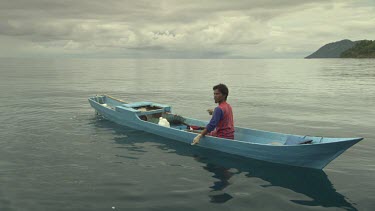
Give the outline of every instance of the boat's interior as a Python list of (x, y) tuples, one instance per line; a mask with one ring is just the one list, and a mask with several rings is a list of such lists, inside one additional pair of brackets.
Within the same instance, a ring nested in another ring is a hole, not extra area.
[[(105, 95), (103, 96), (98, 96), (92, 99), (94, 100), (103, 106), (114, 110), (118, 106), (126, 107), (135, 110), (140, 120), (155, 124), (159, 123), (161, 117), (165, 118), (170, 123), (170, 128), (196, 133), (202, 131), (208, 122), (189, 118), (171, 113), (171, 107), (165, 105), (148, 102), (127, 103), (109, 96)], [(333, 138), (327, 138), (312, 136), (305, 136), (286, 134), (264, 131), (251, 129), (247, 128), (235, 127), (235, 140), (239, 141), (271, 145), (290, 145), (309, 144), (313, 144), (336, 141)]]

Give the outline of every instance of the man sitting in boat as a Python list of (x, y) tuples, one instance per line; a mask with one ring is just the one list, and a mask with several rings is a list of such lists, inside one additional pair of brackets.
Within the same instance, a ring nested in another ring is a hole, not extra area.
[(208, 110), (212, 117), (209, 123), (203, 131), (194, 138), (192, 145), (199, 144), (200, 138), (208, 134), (209, 135), (229, 139), (234, 139), (234, 126), (232, 109), (230, 105), (226, 102), (229, 92), (227, 86), (223, 84), (219, 84), (213, 87), (215, 104), (216, 103), (220, 104), (212, 111)]

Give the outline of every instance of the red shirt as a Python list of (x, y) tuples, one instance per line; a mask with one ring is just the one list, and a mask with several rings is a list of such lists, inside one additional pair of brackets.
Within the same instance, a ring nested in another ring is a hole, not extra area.
[[(224, 101), (224, 102), (220, 103), (218, 107), (216, 108), (213, 116), (210, 122), (206, 127), (209, 133), (209, 135), (228, 139), (234, 139), (234, 125), (232, 109), (230, 105)], [(215, 126), (215, 130), (212, 131), (213, 126)], [(221, 110), (222, 112), (219, 111)]]

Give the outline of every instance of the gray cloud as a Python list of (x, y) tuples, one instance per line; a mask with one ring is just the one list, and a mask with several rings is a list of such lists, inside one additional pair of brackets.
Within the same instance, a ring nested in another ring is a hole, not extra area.
[[(373, 32), (375, 20), (374, 4), (369, 1), (356, 1), (352, 0), (334, 1), (309, 1), (291, 0), (273, 1), (269, 0), (259, 1), (216, 1), (212, 0), (200, 1), (124, 1), (112, 0), (106, 1), (90, 0), (72, 1), (21, 0), (17, 1), (0, 1), (0, 44), (7, 42), (13, 43), (19, 50), (13, 52), (14, 56), (25, 55), (29, 52), (50, 53), (63, 55), (78, 54), (85, 56), (107, 54), (107, 55), (151, 57), (201, 57), (207, 58), (216, 57), (281, 57), (296, 56), (301, 57), (327, 42), (345, 38), (359, 39), (362, 31)], [(9, 56), (7, 51), (0, 52), (0, 56)], [(361, 39), (370, 39), (365, 36)], [(353, 27), (357, 32), (352, 32)], [(23, 47), (18, 43), (23, 43)]]

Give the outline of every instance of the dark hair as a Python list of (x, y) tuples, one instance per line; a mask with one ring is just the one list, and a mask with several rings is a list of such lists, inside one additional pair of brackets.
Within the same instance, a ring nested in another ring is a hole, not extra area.
[(229, 92), (228, 88), (227, 87), (225, 84), (221, 84), (221, 83), (213, 87), (213, 91), (214, 90), (218, 89), (224, 96), (225, 94), (225, 100), (227, 99)]

